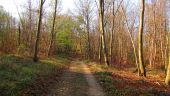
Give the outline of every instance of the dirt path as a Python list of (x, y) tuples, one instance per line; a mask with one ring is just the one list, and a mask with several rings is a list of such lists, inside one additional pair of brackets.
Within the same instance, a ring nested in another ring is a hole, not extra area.
[(83, 62), (77, 61), (73, 61), (68, 71), (67, 70), (61, 78), (60, 82), (56, 85), (55, 84), (56, 88), (52, 89), (52, 94), (48, 95), (51, 96), (104, 96), (104, 94), (101, 87), (99, 85), (96, 81), (94, 77), (91, 73), (88, 67)]

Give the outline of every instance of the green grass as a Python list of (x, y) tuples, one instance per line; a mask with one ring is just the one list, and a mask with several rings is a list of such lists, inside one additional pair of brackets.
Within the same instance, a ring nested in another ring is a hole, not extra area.
[(56, 72), (56, 70), (66, 67), (69, 62), (69, 60), (61, 58), (53, 59), (49, 59), (43, 60), (38, 63), (36, 63), (32, 62), (32, 59), (24, 58), (11, 55), (7, 55), (9, 56), (1, 56), (0, 59), (0, 96), (18, 96), (19, 93), (25, 88), (30, 85), (34, 83), (35, 79), (40, 75), (47, 76), (55, 72)]

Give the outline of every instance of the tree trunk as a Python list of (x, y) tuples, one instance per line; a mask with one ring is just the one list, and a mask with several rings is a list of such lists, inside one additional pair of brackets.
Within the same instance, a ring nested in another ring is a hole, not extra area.
[[(167, 57), (168, 60), (167, 61), (169, 62), (165, 63), (165, 65), (166, 76), (165, 83), (166, 85), (170, 85), (170, 49), (169, 40), (170, 40), (168, 36), (168, 32), (166, 32), (166, 36), (167, 44), (167, 51), (168, 59)], [(165, 25), (165, 27), (166, 27), (166, 26)]]
[(51, 33), (51, 38), (49, 47), (48, 52), (48, 58), (51, 54), (51, 50), (53, 50), (52, 47), (53, 49), (55, 37), (56, 35), (54, 31), (55, 30), (55, 26), (56, 18), (57, 8), (58, 0), (55, 0), (55, 7), (53, 17), (53, 21)]
[(90, 32), (89, 28), (90, 28), (89, 20), (89, 16), (87, 14), (86, 18), (87, 22), (86, 28), (88, 36), (88, 59), (91, 59), (92, 55), (91, 57), (92, 52), (91, 54), (91, 49), (90, 36)]
[(21, 42), (21, 29), (20, 24), (19, 22), (18, 31), (18, 46), (20, 46)]
[(107, 55), (107, 52), (105, 38), (104, 25), (104, 0), (100, 0), (100, 13), (99, 11), (100, 17), (100, 27), (101, 37), (102, 43), (101, 41), (102, 45), (103, 53), (105, 63), (108, 67), (109, 63)]
[(43, 6), (45, 2), (45, 0), (41, 0), (40, 7), (39, 20), (38, 25), (38, 29), (37, 33), (35, 46), (34, 55), (33, 61), (36, 62), (38, 62), (38, 53), (39, 49), (38, 51), (40, 37), (41, 28), (42, 22), (42, 16), (43, 10)]
[(166, 85), (170, 85), (170, 53), (168, 54), (169, 56), (169, 63), (168, 61), (169, 64), (168, 65), (166, 77), (165, 81)]
[(100, 62), (101, 55), (101, 51), (100, 53), (101, 49), (101, 44), (100, 40), (101, 42), (100, 38), (101, 38), (99, 34), (98, 41), (99, 39), (98, 44), (99, 42), (98, 49), (98, 59)]
[(138, 36), (139, 34), (138, 41), (138, 45), (139, 49), (138, 50), (139, 54), (138, 52), (139, 58), (139, 62), (140, 74), (141, 76), (145, 76), (146, 78), (146, 72), (143, 60), (143, 36), (144, 22), (144, 18), (145, 4), (145, 0), (141, 0), (141, 6), (140, 21), (139, 32)]
[(168, 21), (165, 21), (165, 32), (166, 36), (165, 34), (166, 38), (165, 36), (166, 40), (166, 44), (164, 45), (166, 45), (165, 50), (165, 56), (164, 54), (165, 60), (165, 74), (167, 71), (168, 63), (169, 63), (168, 59), (169, 55), (168, 57), (169, 53), (168, 55), (169, 47), (169, 38), (167, 29), (167, 25), (166, 22)]
[(115, 25), (114, 27), (115, 21), (115, 7), (114, 9), (115, 5), (115, 1), (113, 1), (112, 14), (113, 14), (112, 17), (113, 17), (112, 24), (112, 29), (110, 37), (110, 49), (109, 53), (110, 59), (110, 63), (112, 63), (112, 59), (113, 55), (112, 57), (113, 49), (113, 39), (114, 33), (113, 35), (114, 31), (114, 29)]

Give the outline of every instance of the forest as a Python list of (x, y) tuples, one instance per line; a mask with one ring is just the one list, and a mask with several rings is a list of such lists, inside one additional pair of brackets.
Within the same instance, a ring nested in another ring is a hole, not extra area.
[(26, 0), (21, 6), (14, 2), (18, 0), (11, 0), (17, 11), (17, 18), (0, 4), (0, 96), (170, 96), (170, 33), (170, 0), (74, 0), (74, 7), (62, 13), (64, 3), (63, 0)]

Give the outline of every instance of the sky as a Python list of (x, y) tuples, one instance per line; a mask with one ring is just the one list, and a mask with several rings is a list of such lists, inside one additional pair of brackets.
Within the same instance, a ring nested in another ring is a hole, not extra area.
[[(22, 6), (26, 3), (27, 3), (28, 0), (0, 0), (0, 5), (4, 7), (5, 10), (13, 16), (17, 18), (19, 17), (17, 11), (16, 4), (18, 6), (19, 12), (22, 12), (22, 8), (23, 10)], [(68, 9), (74, 9), (75, 4), (74, 3), (75, 0), (62, 0), (62, 11), (60, 12), (64, 13), (68, 12)], [(49, 4), (51, 0), (46, 0), (46, 4)], [(38, 0), (31, 0), (34, 1), (35, 3), (38, 2), (40, 1)], [(133, 1), (135, 3), (139, 0), (130, 0)]]
[[(27, 2), (27, 0), (0, 0), (0, 5), (3, 6), (4, 9), (15, 17), (18, 18), (18, 15), (16, 6), (17, 4), (18, 8), (19, 12), (21, 12), (22, 8), (21, 6)], [(74, 5), (74, 0), (62, 0), (62, 13), (68, 12), (67, 11), (68, 9), (72, 9)], [(45, 0), (47, 1), (46, 4), (47, 4), (51, 1), (49, 0)]]

